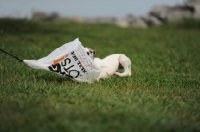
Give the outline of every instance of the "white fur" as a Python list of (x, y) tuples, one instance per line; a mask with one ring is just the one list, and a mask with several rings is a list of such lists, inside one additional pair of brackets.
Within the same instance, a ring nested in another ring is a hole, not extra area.
[[(105, 59), (94, 58), (94, 62), (101, 70), (100, 75), (97, 80), (99, 80), (101, 78), (108, 78), (109, 76), (116, 75), (120, 77), (125, 76), (130, 76), (131, 74), (131, 61), (126, 55), (122, 54), (113, 54), (111, 55), (110, 55), (104, 58)], [(120, 64), (124, 70), (124, 72), (122, 73), (117, 72), (117, 69), (118, 71)]]

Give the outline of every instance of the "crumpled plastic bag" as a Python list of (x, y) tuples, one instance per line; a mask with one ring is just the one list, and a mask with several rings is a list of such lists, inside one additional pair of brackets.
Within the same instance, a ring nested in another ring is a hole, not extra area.
[(42, 69), (57, 73), (57, 74), (65, 76), (70, 78), (76, 81), (83, 82), (87, 82), (91, 83), (98, 78), (99, 74), (100, 74), (100, 70), (94, 63), (91, 57), (88, 56), (84, 48), (78, 38), (73, 41), (65, 44), (58, 48), (53, 51), (47, 56), (38, 60), (23, 60), (27, 65), (33, 68), (38, 69)]

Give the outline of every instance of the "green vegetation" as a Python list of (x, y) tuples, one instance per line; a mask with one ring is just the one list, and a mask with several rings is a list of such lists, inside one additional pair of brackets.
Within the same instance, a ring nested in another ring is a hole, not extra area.
[(132, 61), (132, 76), (121, 78), (113, 77), (90, 84), (86, 83), (78, 83), (71, 80), (47, 71), (33, 69), (22, 63), (15, 60), (1, 52), (0, 57), (0, 132), (10, 131), (17, 132), (34, 132), (38, 131), (45, 132), (58, 131), (83, 132), (98, 132), (109, 131), (116, 132), (120, 131), (129, 132), (134, 131), (147, 132), (158, 131), (156, 132), (178, 131), (183, 132), (194, 131), (200, 131), (200, 48), (200, 22), (193, 20), (186, 20), (182, 22), (169, 24), (159, 27), (153, 27), (148, 29), (120, 28), (113, 25), (100, 25), (53, 22), (37, 22), (26, 20), (16, 20), (0, 19), (0, 48), (23, 59), (38, 59), (44, 57), (56, 48), (67, 42), (71, 41), (78, 37), (84, 46), (93, 48), (97, 50), (97, 56), (101, 58), (113, 53), (125, 53)]

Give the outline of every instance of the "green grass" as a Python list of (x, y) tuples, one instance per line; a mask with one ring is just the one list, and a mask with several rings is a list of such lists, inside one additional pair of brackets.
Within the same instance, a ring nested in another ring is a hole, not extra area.
[(0, 52), (0, 132), (10, 131), (17, 132), (39, 131), (44, 132), (58, 131), (83, 132), (100, 132), (107, 131), (116, 132), (121, 131), (128, 132), (135, 131), (146, 132), (155, 131), (159, 132), (178, 131), (182, 132), (195, 131), (200, 131), (200, 36), (200, 21), (186, 20), (182, 22), (169, 24), (159, 27), (154, 27), (147, 29), (121, 28), (111, 25), (78, 24), (72, 23), (50, 22), (37, 22), (25, 20), (18, 20), (0, 19), (0, 48), (23, 59), (38, 59), (44, 57), (56, 48), (67, 42), (71, 41), (78, 37), (84, 46), (93, 48), (97, 50), (97, 56), (101, 58), (113, 53), (124, 53), (132, 60), (132, 76), (120, 78), (114, 77), (90, 84), (86, 83), (78, 83), (71, 80), (47, 71), (33, 69), (24, 64), (19, 62)]

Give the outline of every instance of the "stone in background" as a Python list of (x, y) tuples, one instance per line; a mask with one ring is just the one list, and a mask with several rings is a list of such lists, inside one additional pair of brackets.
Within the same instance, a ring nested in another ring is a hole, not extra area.
[(150, 26), (156, 26), (161, 25), (168, 22), (181, 20), (185, 18), (189, 18), (200, 19), (200, 0), (186, 0), (183, 4), (179, 5), (172, 6), (166, 5), (158, 5), (152, 8), (152, 9), (147, 15), (138, 17), (131, 14), (128, 15), (122, 18), (106, 17), (88, 18), (84, 18), (79, 16), (65, 17), (61, 17), (55, 12), (48, 14), (41, 12), (37, 12), (33, 14), (32, 19), (37, 20), (46, 20), (51, 21), (55, 20), (60, 21), (70, 21), (80, 23), (102, 24), (114, 24), (118, 26), (126, 28), (126, 27), (145, 28), (149, 27)]

